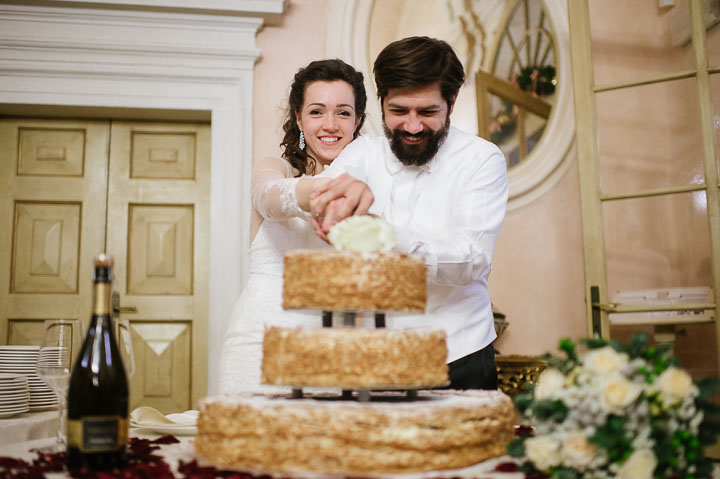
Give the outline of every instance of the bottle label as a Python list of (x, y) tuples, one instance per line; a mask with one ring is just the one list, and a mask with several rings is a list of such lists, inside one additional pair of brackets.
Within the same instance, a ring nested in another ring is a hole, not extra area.
[(94, 291), (93, 309), (91, 314), (100, 316), (103, 315), (110, 315), (112, 312), (112, 284), (100, 282), (93, 285)]
[(126, 446), (128, 435), (128, 423), (127, 419), (119, 416), (88, 416), (73, 420), (68, 420), (67, 431), (67, 442), (69, 446), (77, 448), (81, 452), (107, 452), (116, 451)]

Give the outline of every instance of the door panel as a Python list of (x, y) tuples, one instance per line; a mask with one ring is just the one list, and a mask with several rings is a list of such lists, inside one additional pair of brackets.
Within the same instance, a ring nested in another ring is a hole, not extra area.
[(51, 120), (2, 118), (0, 122), (0, 190), (0, 261), (0, 343), (24, 344), (36, 337), (39, 320), (52, 317), (88, 319), (90, 315), (92, 257), (104, 249), (108, 142), (109, 124), (101, 121)]
[(127, 288), (128, 294), (147, 295), (192, 295), (193, 237), (193, 205), (154, 205), (130, 204), (129, 211)]
[(44, 320), (13, 319), (8, 321), (8, 344), (17, 345), (38, 345), (41, 343), (44, 330)]
[(206, 393), (207, 331), (209, 212), (209, 128), (205, 125), (119, 122), (113, 124), (110, 152), (110, 172), (108, 190), (108, 250), (116, 259), (116, 288), (120, 294), (122, 306), (135, 306), (137, 314), (125, 316), (130, 320), (136, 351), (136, 373), (131, 380), (131, 403), (133, 407), (144, 403), (167, 412), (188, 409)]
[(141, 405), (148, 405), (163, 411), (186, 411), (191, 401), (190, 395), (192, 323), (188, 321), (178, 322), (156, 321), (149, 322), (132, 321), (132, 334), (136, 363), (145, 365), (141, 375), (136, 374), (131, 380), (131, 389), (132, 393), (131, 408)]
[(196, 151), (196, 134), (192, 132), (141, 131), (133, 131), (131, 140), (132, 148), (132, 156), (130, 164), (130, 178), (169, 179), (195, 179)]
[(41, 294), (46, 293), (78, 293), (78, 249), (80, 245), (81, 202), (64, 203), (16, 201), (15, 206), (13, 247), (10, 289), (11, 293)]

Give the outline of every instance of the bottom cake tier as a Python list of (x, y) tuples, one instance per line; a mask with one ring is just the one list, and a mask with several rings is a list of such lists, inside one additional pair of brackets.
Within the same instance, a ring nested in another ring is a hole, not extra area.
[(221, 467), (269, 472), (378, 473), (416, 472), (465, 467), (504, 454), (507, 444), (513, 438), (514, 407), (509, 397), (498, 391), (420, 391), (416, 400), (407, 401), (403, 395), (385, 394), (372, 396), (368, 403), (336, 398), (291, 399), (286, 396), (241, 394), (206, 398), (201, 403), (195, 449), (200, 456)]

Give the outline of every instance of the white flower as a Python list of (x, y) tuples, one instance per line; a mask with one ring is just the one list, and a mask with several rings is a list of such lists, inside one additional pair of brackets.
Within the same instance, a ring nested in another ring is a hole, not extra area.
[(572, 468), (583, 469), (590, 465), (597, 454), (597, 447), (587, 441), (585, 434), (578, 431), (566, 435), (563, 441), (561, 454), (562, 458), (562, 462), (564, 465)]
[(591, 373), (601, 374), (608, 374), (617, 372), (628, 363), (628, 358), (627, 354), (619, 353), (610, 346), (600, 348), (589, 351), (585, 356), (583, 362), (584, 367)]
[(602, 386), (600, 399), (601, 403), (605, 410), (612, 412), (620, 412), (635, 401), (639, 396), (642, 391), (642, 386), (636, 383), (630, 382), (622, 374), (612, 374), (603, 381)]
[(657, 465), (657, 460), (651, 449), (642, 449), (641, 450), (637, 450), (625, 461), (620, 470), (618, 476), (619, 479), (652, 479), (654, 471)]
[(397, 240), (397, 233), (392, 225), (381, 218), (364, 215), (359, 216), (351, 216), (333, 226), (328, 235), (329, 242), (337, 249), (342, 250), (362, 252), (390, 251), (394, 246)]
[(559, 465), (561, 460), (560, 451), (560, 443), (555, 439), (549, 436), (537, 436), (526, 439), (524, 444), (526, 456), (535, 466), (539, 470), (546, 471), (555, 466)]
[(547, 399), (562, 388), (565, 382), (565, 377), (558, 369), (552, 368), (547, 368), (542, 372), (538, 378), (537, 384), (534, 391), (535, 399), (540, 400)]
[(656, 383), (661, 392), (671, 400), (681, 400), (691, 394), (695, 389), (691, 376), (685, 371), (681, 369), (673, 367), (669, 367), (657, 378)]

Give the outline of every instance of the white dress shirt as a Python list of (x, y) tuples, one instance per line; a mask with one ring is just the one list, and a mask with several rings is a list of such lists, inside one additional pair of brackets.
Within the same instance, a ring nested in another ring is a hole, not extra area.
[(496, 338), (488, 286), (492, 255), (505, 214), (508, 191), (505, 157), (496, 145), (450, 126), (449, 134), (435, 157), (423, 167), (405, 166), (392, 153), (387, 139), (383, 136), (361, 136), (346, 147), (337, 159), (321, 175), (334, 177), (347, 173), (369, 185), (375, 199), (370, 212), (381, 216), (396, 227), (399, 241), (394, 249), (399, 252), (418, 255), (425, 260), (428, 276), (428, 299), (425, 315), (388, 313), (386, 326), (396, 329), (423, 327), (443, 327), (447, 333), (448, 363), (484, 348)]

